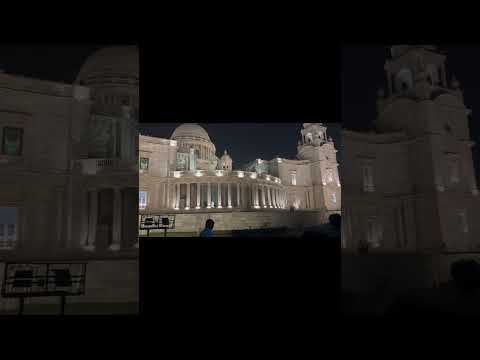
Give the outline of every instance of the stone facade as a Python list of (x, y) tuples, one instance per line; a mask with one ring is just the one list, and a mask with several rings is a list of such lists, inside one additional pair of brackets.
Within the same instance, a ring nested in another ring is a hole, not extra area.
[[(226, 230), (256, 228), (271, 226), (282, 223), (279, 219), (287, 219), (284, 215), (290, 209), (318, 211), (324, 215), (317, 217), (316, 224), (324, 222), (326, 213), (341, 212), (341, 194), (338, 174), (335, 148), (332, 140), (326, 138), (326, 128), (320, 124), (307, 123), (302, 128), (302, 139), (299, 143), (297, 160), (277, 158), (269, 161), (258, 159), (241, 169), (236, 170), (232, 168), (233, 161), (226, 151), (219, 159), (215, 154), (215, 147), (205, 130), (197, 124), (182, 124), (173, 133), (170, 139), (163, 139), (140, 135), (140, 214), (178, 214), (176, 225), (177, 231), (198, 231), (197, 219), (204, 224), (203, 218), (210, 215), (219, 217), (219, 227)], [(263, 221), (260, 212), (268, 212), (267, 221)]]
[(363, 133), (347, 130), (343, 131), (344, 148), (342, 170), (344, 197), (342, 213), (343, 237), (343, 247), (347, 250), (355, 250), (360, 246), (368, 245), (371, 250), (422, 251), (427, 252), (443, 250), (468, 251), (480, 248), (480, 223), (475, 219), (480, 209), (480, 203), (473, 165), (468, 122), (470, 111), (465, 107), (458, 81), (453, 78), (451, 86), (447, 85), (445, 71), (445, 56), (439, 53), (431, 46), (393, 46), (392, 57), (385, 65), (388, 91), (379, 90), (377, 105), (378, 114), (371, 132)]
[(138, 256), (138, 230), (133, 220), (138, 215), (138, 165), (137, 160), (138, 138), (136, 128), (138, 108), (138, 49), (113, 47), (101, 50), (88, 59), (75, 84), (62, 84), (0, 73), (0, 262), (12, 260), (27, 261), (54, 256), (73, 259), (87, 255), (94, 259), (110, 253), (114, 256)]

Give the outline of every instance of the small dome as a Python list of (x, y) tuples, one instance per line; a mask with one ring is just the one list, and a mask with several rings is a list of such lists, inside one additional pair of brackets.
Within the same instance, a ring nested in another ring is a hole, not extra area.
[(99, 79), (108, 78), (125, 78), (138, 81), (139, 77), (139, 52), (137, 46), (113, 46), (101, 49), (91, 55), (86, 61), (82, 67), (76, 79), (76, 83), (83, 83), (87, 85)]
[(454, 75), (452, 78), (451, 85), (451, 87), (454, 89), (458, 89), (460, 87), (460, 83)]
[(195, 137), (200, 138), (209, 142), (211, 141), (207, 132), (204, 128), (199, 125), (195, 123), (186, 123), (177, 127), (172, 134), (171, 137), (172, 141), (182, 137)]
[(231, 158), (227, 152), (227, 150), (224, 150), (224, 154), (222, 155), (221, 159), (231, 159)]
[(401, 56), (411, 49), (414, 48), (422, 48), (431, 51), (436, 51), (437, 47), (434, 45), (395, 45), (391, 47), (391, 54), (393, 58), (396, 58)]

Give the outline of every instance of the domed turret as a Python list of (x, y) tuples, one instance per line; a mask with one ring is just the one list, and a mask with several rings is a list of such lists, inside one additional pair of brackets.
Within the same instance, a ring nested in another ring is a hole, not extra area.
[(176, 140), (187, 137), (196, 138), (210, 142), (211, 141), (207, 132), (204, 128), (199, 125), (195, 123), (186, 123), (177, 127), (172, 134), (171, 139)]
[(200, 170), (213, 170), (217, 168), (217, 164), (216, 149), (207, 132), (203, 127), (195, 123), (185, 123), (177, 127), (171, 135), (171, 140), (176, 140), (178, 152), (180, 154), (189, 154), (193, 148), (196, 160), (196, 167)]
[(91, 91), (91, 97), (94, 102), (93, 111), (96, 112), (106, 113), (110, 115), (121, 115), (123, 106), (127, 106), (132, 108), (133, 113), (137, 114), (139, 103), (139, 52), (137, 46), (113, 46), (101, 49), (92, 54), (85, 62), (80, 71), (75, 82), (77, 84), (89, 87)]
[(226, 149), (224, 152), (224, 153), (220, 159), (219, 163), (218, 164), (218, 169), (230, 171), (232, 170), (232, 160), (230, 156), (228, 154)]
[(75, 82), (78, 84), (88, 86), (106, 83), (120, 83), (131, 82), (138, 86), (139, 76), (139, 54), (137, 46), (114, 46), (101, 49), (90, 56), (83, 65), (79, 73)]

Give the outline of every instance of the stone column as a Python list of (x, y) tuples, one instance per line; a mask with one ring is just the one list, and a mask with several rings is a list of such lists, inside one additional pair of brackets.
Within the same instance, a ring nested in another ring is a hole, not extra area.
[(161, 194), (161, 197), (159, 201), (159, 208), (164, 208), (165, 206), (165, 183), (161, 183), (160, 185), (159, 183), (159, 188), (162, 190), (158, 193)]
[(114, 188), (113, 211), (113, 215), (112, 238), (112, 242), (110, 246), (109, 245), (109, 250), (113, 250), (115, 251), (120, 249), (121, 245), (121, 234), (122, 218), (121, 220), (122, 212), (122, 193), (120, 188)]
[(210, 209), (211, 207), (211, 184), (209, 181), (208, 185), (207, 200), (207, 209)]
[(166, 185), (166, 208), (170, 208), (170, 202), (169, 204), (170, 198), (169, 194), (170, 192), (170, 185), (168, 182)]
[(259, 208), (259, 199), (258, 190), (258, 186), (256, 183), (254, 186), (255, 206), (255, 207)]
[(190, 208), (190, 183), (187, 183), (186, 186), (186, 203), (185, 210), (189, 210)]
[(240, 198), (240, 183), (237, 183), (237, 207), (239, 208), (241, 207)]
[(441, 75), (442, 79), (441, 79), (443, 87), (448, 87), (446, 77), (445, 67), (443, 66), (442, 65), (441, 71)]
[(272, 205), (271, 188), (270, 186), (267, 186), (267, 195), (268, 207), (270, 208), (274, 207)]
[(200, 209), (200, 197), (201, 183), (197, 183), (196, 190), (197, 188), (197, 200), (196, 209)]
[(251, 197), (250, 195), (251, 200), (250, 198), (251, 204), (252, 206), (250, 207), (255, 207), (255, 199), (254, 190), (254, 186), (252, 183), (249, 188), (250, 188), (250, 193)]
[(162, 188), (162, 201), (161, 208), (166, 208), (168, 206), (167, 203), (167, 184), (165, 183), (163, 183)]
[(89, 191), (90, 200), (89, 219), (89, 223), (88, 240), (83, 249), (90, 250), (94, 250), (95, 248), (96, 233), (97, 229), (98, 207), (98, 189), (94, 189)]
[(251, 184), (250, 189), (251, 193), (251, 197), (252, 207), (255, 207), (256, 205), (255, 189), (255, 185), (253, 184)]
[(278, 201), (277, 196), (278, 190), (279, 189), (275, 188), (273, 190), (273, 197), (274, 207), (276, 208), (280, 207), (278, 205)]
[(180, 201), (180, 189), (181, 191), (180, 185), (182, 184), (178, 183), (176, 185), (176, 200), (175, 209), (177, 210), (179, 209)]
[(80, 246), (83, 247), (87, 246), (88, 242), (89, 228), (89, 214), (90, 212), (88, 206), (89, 191), (87, 190), (82, 190), (82, 203), (81, 201), (82, 208), (81, 229)]
[(386, 74), (388, 86), (388, 94), (389, 96), (392, 95), (393, 91), (392, 84), (392, 79), (388, 71), (389, 70), (386, 70)]
[(64, 192), (62, 188), (58, 188), (57, 190), (56, 188), (56, 205), (57, 211), (56, 224), (56, 228), (57, 246), (62, 247), (64, 247), (64, 240), (62, 235), (63, 219), (64, 212), (63, 205), (64, 204), (63, 200), (63, 196)]
[(228, 183), (228, 208), (232, 208), (231, 195), (231, 183)]
[(260, 185), (261, 193), (261, 197), (262, 205), (265, 209), (267, 207), (265, 199), (265, 185)]
[(217, 208), (222, 208), (222, 204), (221, 187), (221, 183), (218, 183), (217, 192), (217, 198), (218, 204)]

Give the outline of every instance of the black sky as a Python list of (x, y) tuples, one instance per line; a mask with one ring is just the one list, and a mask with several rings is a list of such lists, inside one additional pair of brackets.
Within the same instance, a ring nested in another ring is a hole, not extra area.
[[(384, 65), (390, 50), (390, 45), (365, 45), (343, 46), (341, 52), (342, 109), (341, 119), (343, 126), (352, 129), (366, 129), (376, 116), (376, 93), (379, 88), (386, 88)], [(470, 118), (470, 129), (472, 139), (478, 143), (473, 150), (474, 160), (478, 178), (480, 175), (480, 121), (476, 120), (480, 115), (480, 106), (476, 107), (480, 102), (480, 45), (462, 46), (436, 44), (439, 50), (446, 53), (447, 59), (446, 66), (448, 83), (454, 74), (460, 82), (463, 90), (466, 106), (472, 110)]]
[(40, 79), (68, 83), (73, 83), (82, 65), (91, 54), (104, 47), (118, 44), (104, 43), (26, 43), (0, 43), (0, 69), (7, 73)]
[[(152, 135), (169, 138), (174, 128), (181, 122), (200, 122), (208, 131), (217, 148), (217, 155), (221, 155), (226, 148), (239, 165), (258, 158), (271, 159), (277, 155), (287, 158), (295, 158), (297, 142), (300, 136), (301, 124), (305, 122), (326, 122), (331, 123), (338, 121), (334, 93), (339, 91), (338, 82), (329, 78), (338, 79), (335, 70), (338, 63), (335, 51), (329, 51), (330, 55), (322, 65), (315, 49), (298, 41), (289, 42), (285, 38), (278, 42), (271, 38), (255, 43), (237, 39), (226, 42), (213, 38), (172, 44), (165, 42), (160, 50), (155, 44), (140, 45), (141, 97), (140, 122), (145, 123), (155, 123), (155, 129), (143, 127)], [(0, 68), (8, 73), (41, 79), (69, 83), (73, 83), (82, 65), (91, 54), (105, 46), (124, 44), (98, 43), (65, 43), (5, 43), (0, 45)], [(339, 132), (332, 123), (329, 135), (339, 142)]]

